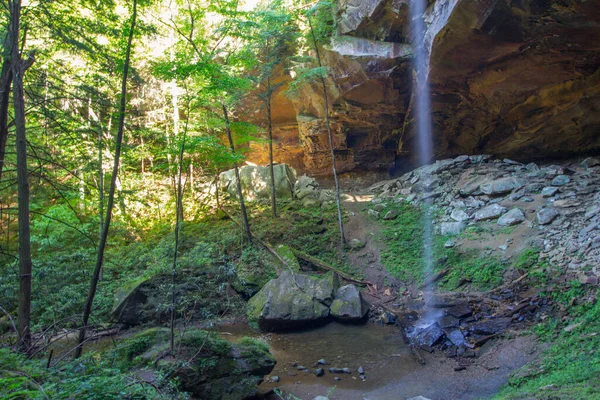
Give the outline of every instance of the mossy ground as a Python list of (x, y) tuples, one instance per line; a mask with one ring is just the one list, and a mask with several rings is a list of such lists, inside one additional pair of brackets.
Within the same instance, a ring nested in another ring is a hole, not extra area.
[[(425, 280), (424, 229), (424, 219), (426, 210), (406, 203), (387, 203), (382, 215), (393, 208), (400, 213), (395, 220), (379, 222), (383, 225), (381, 239), (382, 245), (381, 260), (386, 269), (396, 278), (408, 283), (420, 284)], [(449, 266), (450, 270), (439, 285), (441, 290), (454, 290), (463, 282), (469, 282), (472, 289), (489, 289), (502, 284), (503, 275), (508, 265), (494, 256), (485, 256), (478, 252), (470, 250), (464, 250), (460, 251), (453, 248), (445, 248), (444, 244), (452, 237), (448, 236), (434, 235), (431, 242), (432, 249), (433, 273), (439, 272)], [(433, 218), (435, 218), (435, 210), (432, 210)]]

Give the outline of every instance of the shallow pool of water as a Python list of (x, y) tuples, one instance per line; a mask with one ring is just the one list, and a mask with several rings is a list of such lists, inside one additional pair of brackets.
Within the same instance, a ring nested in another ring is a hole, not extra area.
[[(332, 322), (324, 326), (299, 332), (259, 334), (242, 325), (226, 326), (219, 329), (224, 337), (234, 341), (244, 336), (258, 336), (268, 342), (277, 361), (277, 364), (270, 376), (279, 376), (281, 380), (277, 383), (266, 381), (261, 386), (261, 391), (266, 392), (270, 389), (292, 385), (324, 385), (330, 387), (365, 390), (380, 387), (415, 369), (418, 365), (413, 358), (408, 347), (404, 342), (400, 330), (391, 326), (381, 326), (371, 323), (360, 325), (351, 325)], [(329, 365), (322, 366), (325, 370), (325, 375), (321, 377), (314, 376), (315, 363), (320, 359), (324, 359)], [(328, 372), (328, 367), (350, 368), (351, 374), (333, 374)], [(362, 366), (365, 371), (366, 380), (362, 382), (357, 371)], [(308, 373), (298, 370), (298, 366), (308, 367)], [(338, 377), (342, 379), (335, 382), (334, 377)]]

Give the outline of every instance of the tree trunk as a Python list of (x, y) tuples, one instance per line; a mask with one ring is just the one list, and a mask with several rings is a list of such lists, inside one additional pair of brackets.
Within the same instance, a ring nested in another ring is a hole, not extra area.
[[(252, 237), (248, 220), (247, 213), (243, 196), (241, 183), (237, 161), (234, 161), (234, 169), (237, 182), (237, 190), (239, 199), (243, 222), (244, 230), (247, 238), (250, 243), (252, 242)], [(223, 102), (222, 105), (223, 113), (226, 127), (226, 131), (230, 147), (232, 154), (235, 154), (235, 149), (231, 131), (227, 108)]]
[(82, 321), (82, 325), (79, 332), (78, 342), (78, 346), (75, 353), (75, 358), (81, 357), (86, 330), (89, 320), (100, 274), (103, 262), (104, 252), (106, 245), (114, 204), (115, 191), (120, 159), (121, 147), (123, 141), (127, 86), (127, 81), (129, 69), (132, 43), (137, 17), (137, 0), (133, 0), (133, 9), (130, 30), (127, 45), (121, 90), (121, 98), (119, 112), (118, 128), (116, 142), (115, 155), (111, 180), (105, 220), (97, 254), (97, 259), (90, 287), (84, 308)]
[(17, 172), (18, 190), (18, 213), (19, 245), (20, 283), (18, 305), (18, 332), (20, 347), (26, 352), (30, 351), (31, 342), (30, 321), (31, 299), (31, 283), (32, 265), (30, 247), (29, 193), (27, 162), (27, 147), (23, 79), (24, 65), (21, 59), (18, 43), (20, 24), (21, 0), (16, 0), (11, 3), (11, 11), (10, 32), (12, 49), (11, 54), (11, 60), (13, 80), (13, 90), (14, 116), (16, 131)]
[[(10, 94), (12, 79), (12, 69), (10, 61), (10, 57), (6, 57), (6, 50), (10, 52), (11, 48), (6, 47), (4, 59), (0, 76), (0, 183), (2, 179), (2, 173), (5, 162), (6, 146), (8, 135), (8, 111), (10, 100)], [(9, 46), (10, 39), (8, 34), (6, 46)]]
[(183, 135), (179, 156), (177, 183), (176, 212), (175, 238), (173, 264), (172, 265), (172, 279), (171, 286), (172, 284), (171, 301), (172, 301), (170, 319), (170, 350), (173, 355), (174, 352), (175, 325), (176, 309), (176, 296), (175, 283), (178, 251), (179, 245), (179, 239), (181, 222), (183, 221), (183, 207), (182, 198), (183, 194), (182, 185), (183, 161), (187, 133), (187, 129)]
[(275, 183), (274, 171), (273, 158), (273, 139), (272, 126), (271, 103), (271, 91), (270, 78), (268, 78), (267, 89), (268, 90), (266, 103), (267, 107), (268, 136), (269, 144), (269, 158), (270, 172), (271, 190), (271, 194), (272, 212), (273, 218), (277, 218), (276, 190)]
[[(325, 112), (326, 126), (331, 153), (332, 163), (332, 167), (336, 190), (336, 200), (337, 206), (339, 227), (342, 247), (345, 245), (345, 239), (342, 214), (341, 209), (341, 204), (340, 187), (337, 173), (335, 156), (330, 125), (329, 108), (326, 85), (324, 76), (321, 73), (321, 81), (323, 90), (325, 105)], [(322, 64), (316, 38), (309, 15), (307, 17), (317, 57), (319, 67), (322, 68)]]

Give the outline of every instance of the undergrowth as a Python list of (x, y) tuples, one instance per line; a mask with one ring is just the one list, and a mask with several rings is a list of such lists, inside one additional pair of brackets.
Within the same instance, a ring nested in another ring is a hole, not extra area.
[(564, 399), (593, 400), (600, 400), (600, 329), (600, 303), (596, 299), (600, 292), (587, 295), (591, 300), (575, 306), (570, 306), (572, 297), (584, 295), (583, 289), (579, 283), (575, 281), (569, 284), (569, 289), (562, 293), (557, 293), (552, 297), (561, 305), (567, 307), (570, 317), (563, 322), (556, 318), (535, 327), (534, 331), (539, 335), (540, 339), (551, 344), (550, 348), (545, 351), (538, 362), (529, 365), (511, 377), (509, 384), (495, 399), (519, 399), (532, 398), (544, 400)]
[[(387, 204), (382, 214), (392, 209), (396, 209), (400, 213), (396, 219), (389, 221), (383, 221), (382, 237), (385, 247), (381, 254), (382, 263), (393, 276), (398, 279), (419, 284), (425, 280), (424, 232), (424, 221), (425, 209), (416, 207), (406, 203)], [(434, 235), (431, 242), (432, 249), (433, 273), (440, 272), (449, 265), (450, 269), (440, 284), (440, 288), (447, 290), (453, 290), (467, 281), (473, 287), (479, 289), (489, 289), (501, 284), (507, 265), (494, 256), (483, 257), (473, 251), (460, 252), (453, 248), (445, 248), (444, 244), (451, 238), (447, 236)]]

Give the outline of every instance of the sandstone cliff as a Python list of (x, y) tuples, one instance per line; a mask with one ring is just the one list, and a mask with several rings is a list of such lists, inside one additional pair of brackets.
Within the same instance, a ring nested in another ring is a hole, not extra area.
[[(430, 56), (430, 78), (436, 157), (464, 154), (488, 153), (522, 160), (571, 155), (600, 149), (600, 6), (593, 0), (431, 0), (424, 18), (427, 26), (426, 42)], [(410, 22), (408, 17), (411, 0), (340, 0), (338, 7), (338, 35), (323, 52), (325, 62), (330, 68), (329, 91), (335, 152), (341, 170), (391, 169), (396, 163), (405, 164), (413, 160), (414, 129), (411, 111), (412, 79)], [(276, 95), (276, 160), (289, 163), (300, 170), (313, 174), (329, 174), (330, 157), (324, 124), (323, 92), (316, 86), (305, 86), (299, 98), (292, 102), (280, 93)], [(265, 153), (255, 152), (251, 160), (266, 163)]]

